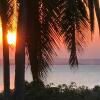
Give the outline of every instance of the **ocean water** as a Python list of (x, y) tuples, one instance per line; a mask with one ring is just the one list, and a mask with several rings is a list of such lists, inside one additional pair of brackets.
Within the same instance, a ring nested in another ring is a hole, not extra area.
[(88, 88), (92, 88), (96, 85), (100, 85), (100, 65), (80, 65), (78, 68), (74, 69), (70, 69), (70, 67), (65, 65), (55, 65), (53, 69), (52, 67), (52, 72), (49, 72), (47, 80), (47, 83), (52, 83), (52, 82), (57, 85), (60, 84), (64, 84), (62, 83), (66, 84), (70, 84), (72, 82), (76, 82), (77, 86), (79, 86), (84, 85), (90, 87)]
[[(90, 87), (88, 88), (92, 88), (96, 85), (100, 85), (100, 65), (79, 65), (79, 67), (74, 69), (69, 69), (71, 68), (67, 65), (53, 65), (55, 66), (51, 67), (51, 71), (48, 72), (48, 76), (45, 80), (44, 78), (44, 82), (45, 84), (54, 83), (56, 85), (61, 84), (65, 84), (69, 85), (72, 82), (76, 82), (77, 86), (81, 86), (84, 85)], [(12, 64), (11, 68), (10, 73), (11, 80), (10, 78), (11, 86), (10, 85), (11, 89), (14, 88), (14, 67)], [(0, 66), (0, 91), (3, 90), (3, 68), (4, 67)], [(32, 81), (32, 77), (31, 75), (30, 68), (26, 68), (25, 79), (30, 82)]]

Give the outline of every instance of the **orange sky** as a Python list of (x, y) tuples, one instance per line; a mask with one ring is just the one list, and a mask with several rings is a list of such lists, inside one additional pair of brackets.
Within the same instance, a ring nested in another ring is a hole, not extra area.
[[(81, 59), (82, 58), (92, 58), (90, 59), (96, 58), (100, 58), (100, 38), (97, 24), (95, 21), (95, 31), (93, 39), (94, 40), (89, 42), (88, 41), (87, 46), (84, 50), (84, 52), (83, 52), (79, 55)], [(68, 51), (66, 54), (66, 49), (63, 44), (62, 41), (61, 43), (59, 39), (60, 50), (57, 50), (58, 56), (60, 58), (66, 58), (66, 55), (68, 58)], [(0, 26), (0, 59), (2, 59), (2, 30)], [(10, 57), (13, 58), (13, 54), (11, 51), (12, 55), (11, 53), (12, 56)]]
[[(97, 22), (95, 22), (95, 32), (93, 41), (88, 43), (86, 48), (84, 49), (84, 53), (83, 51), (80, 55), (79, 54), (80, 58), (100, 58), (100, 51), (99, 53), (100, 49), (100, 39), (97, 25)], [(66, 58), (66, 55), (68, 58), (68, 52), (66, 52), (66, 49), (62, 43), (61, 44), (59, 39), (60, 50), (57, 50), (57, 52), (59, 56), (57, 57), (62, 58)], [(1, 35), (2, 31), (1, 26), (0, 24), (0, 59), (2, 59), (2, 33)], [(14, 17), (14, 23), (13, 21), (14, 25), (13, 26), (15, 27), (13, 27), (15, 31), (16, 27), (16, 17), (18, 16)], [(14, 15), (16, 12), (16, 6), (15, 4)], [(13, 58), (12, 55), (13, 57), (13, 53), (11, 52), (12, 53), (11, 58)], [(16, 0), (14, 0), (14, 1), (16, 5)]]
[[(95, 31), (93, 35), (93, 39), (91, 42), (91, 33), (87, 33), (85, 34), (89, 34), (88, 39), (88, 41), (86, 47), (83, 49), (85, 50), (80, 53), (79, 54), (79, 58), (86, 59), (100, 59), (100, 37), (98, 28), (97, 21), (95, 21)], [(67, 57), (68, 59), (69, 55), (68, 52), (65, 51), (67, 51), (65, 47), (61, 41), (59, 39), (59, 44), (60, 50), (57, 49), (58, 58), (66, 58)]]

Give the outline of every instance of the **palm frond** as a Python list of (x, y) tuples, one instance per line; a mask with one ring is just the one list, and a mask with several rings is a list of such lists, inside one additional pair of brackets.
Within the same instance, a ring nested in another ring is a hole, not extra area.
[(8, 23), (9, 25), (9, 21), (13, 13), (13, 10), (12, 3), (13, 5), (12, 0), (0, 0), (0, 14), (2, 21), (4, 21)]
[(88, 6), (89, 10), (90, 22), (91, 31), (93, 34), (94, 30), (94, 0), (88, 0)]
[(59, 4), (59, 0), (43, 0), (43, 3), (48, 13), (48, 17), (51, 17), (51, 22), (55, 31), (57, 32), (61, 31), (59, 30), (60, 26), (60, 13)]
[[(53, 28), (50, 28), (50, 26), (52, 15), (53, 14), (52, 7), (48, 6), (47, 6), (46, 2), (41, 1), (41, 2), (38, 0), (34, 1), (36, 2), (30, 2), (29, 0), (27, 4), (30, 3), (27, 8), (29, 9), (27, 10), (32, 12), (28, 12), (27, 21), (27, 34), (26, 43), (27, 43), (26, 45), (28, 49), (29, 55), (29, 57), (31, 68), (32, 73), (34, 81), (36, 79), (40, 80), (40, 79), (45, 77), (47, 74), (48, 68), (49, 70), (49, 65), (51, 64), (52, 58), (53, 49), (52, 49), (54, 44), (52, 43), (52, 39), (53, 40), (51, 35), (50, 34), (50, 30)], [(53, 25), (54, 27), (54, 22)]]
[(0, 13), (1, 19), (6, 21), (7, 23), (8, 21), (8, 17), (9, 19), (8, 13), (9, 5), (7, 0), (0, 0)]
[(13, 28), (14, 16), (17, 16), (15, 15), (14, 14), (14, 9), (15, 5), (14, 7), (15, 3), (15, 0), (8, 0), (9, 9), (8, 10), (8, 20), (9, 18), (8, 22), (8, 26), (10, 30), (13, 30)]
[[(88, 28), (88, 21), (86, 8), (83, 2), (81, 1), (83, 0), (68, 0), (61, 3), (64, 4), (64, 5), (62, 9), (64, 16), (63, 14), (62, 21), (62, 28), (65, 40), (66, 46), (67, 44), (68, 49), (71, 53), (70, 56), (69, 63), (71, 66), (78, 65), (77, 52), (80, 49), (78, 49), (79, 47), (82, 48), (81, 42), (82, 43), (84, 42), (84, 34), (82, 34), (83, 32), (83, 28), (86, 28), (84, 29)], [(81, 36), (83, 39), (82, 41), (76, 41), (78, 40), (77, 38), (79, 37), (76, 37), (76, 34), (81, 35)]]
[[(95, 6), (96, 16), (97, 17), (97, 22), (98, 22), (99, 30), (100, 31), (100, 7), (99, 7), (99, 0), (94, 0), (94, 6)], [(99, 32), (100, 33), (100, 32)]]

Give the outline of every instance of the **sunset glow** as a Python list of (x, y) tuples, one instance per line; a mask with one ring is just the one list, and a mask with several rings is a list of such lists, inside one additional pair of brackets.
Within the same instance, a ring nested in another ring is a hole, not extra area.
[(8, 44), (10, 45), (14, 45), (15, 47), (16, 43), (16, 34), (13, 32), (8, 32), (7, 36)]

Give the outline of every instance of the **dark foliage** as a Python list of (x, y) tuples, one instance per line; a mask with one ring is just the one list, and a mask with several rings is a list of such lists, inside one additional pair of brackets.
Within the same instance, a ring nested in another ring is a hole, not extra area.
[[(64, 84), (56, 86), (53, 86), (53, 84), (46, 85), (46, 87), (42, 82), (38, 82), (34, 81), (36, 82), (30, 82), (32, 83), (25, 82), (25, 100), (100, 100), (100, 86), (96, 86), (92, 89), (87, 88), (89, 87), (83, 86), (77, 87), (75, 83), (73, 82), (69, 85)], [(0, 100), (3, 100), (3, 93), (0, 93)], [(13, 90), (11, 90), (11, 95), (13, 99)], [(13, 100), (12, 98), (11, 100)]]
[[(77, 51), (81, 49), (82, 47), (83, 49), (82, 43), (83, 45), (85, 37), (84, 32), (84, 30), (88, 29), (88, 24), (89, 22), (86, 8), (83, 1), (81, 0), (60, 0), (61, 4), (60, 5), (62, 4), (61, 10), (62, 12), (62, 22), (61, 20), (62, 25), (62, 29), (65, 40), (66, 46), (67, 44), (68, 49), (70, 52), (69, 64), (72, 66), (77, 65), (78, 65)], [(80, 40), (82, 41), (79, 41)]]
[[(54, 7), (56, 8), (56, 6), (52, 6), (56, 4), (57, 3), (52, 0), (54, 2), (52, 2), (48, 0), (48, 2), (45, 0), (38, 0), (32, 1), (34, 0), (29, 0), (27, 3), (27, 26), (26, 43), (26, 47), (28, 51), (30, 64), (31, 66), (31, 70), (33, 78), (33, 80), (39, 80), (44, 77), (47, 76), (47, 72), (49, 68), (49, 64), (51, 64), (53, 55), (54, 53), (54, 49), (53, 49), (56, 44), (56, 40), (57, 36), (56, 35), (55, 40), (52, 35), (53, 34), (54, 34), (57, 29), (57, 27), (55, 21), (57, 17), (56, 14)], [(55, 15), (55, 19), (54, 17)]]

